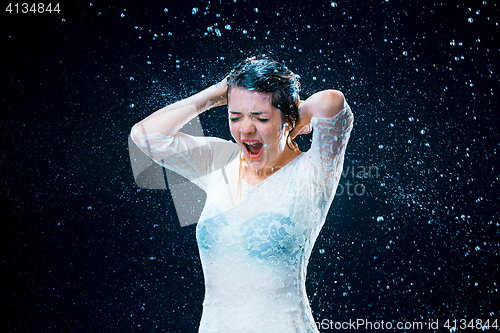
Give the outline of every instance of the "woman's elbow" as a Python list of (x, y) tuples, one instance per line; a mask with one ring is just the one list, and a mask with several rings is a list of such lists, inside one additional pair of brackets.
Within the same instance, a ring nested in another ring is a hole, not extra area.
[(327, 104), (327, 108), (331, 110), (333, 112), (337, 113), (342, 110), (345, 106), (345, 97), (343, 93), (341, 91), (337, 90), (325, 90), (326, 94), (325, 101)]
[(341, 91), (330, 89), (332, 90), (325, 90), (319, 93), (318, 100), (317, 108), (317, 112), (319, 117), (329, 118), (333, 117), (339, 113), (344, 108), (346, 104), (344, 95)]

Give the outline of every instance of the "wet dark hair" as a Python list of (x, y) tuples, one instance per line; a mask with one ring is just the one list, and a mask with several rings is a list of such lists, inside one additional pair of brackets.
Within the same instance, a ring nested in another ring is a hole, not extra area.
[(253, 91), (271, 94), (271, 104), (282, 112), (283, 118), (283, 122), (288, 124), (290, 130), (287, 139), (288, 146), (292, 149), (299, 149), (293, 140), (288, 140), (290, 133), (294, 130), (299, 114), (298, 108), (300, 84), (297, 76), (284, 65), (266, 57), (262, 57), (257, 59), (253, 58), (247, 59), (238, 64), (230, 73), (227, 78), (228, 92), (235, 87), (244, 88)]

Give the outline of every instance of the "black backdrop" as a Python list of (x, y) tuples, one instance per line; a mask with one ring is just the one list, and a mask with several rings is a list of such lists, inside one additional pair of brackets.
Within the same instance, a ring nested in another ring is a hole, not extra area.
[[(355, 114), (355, 125), (348, 148), (340, 189), (309, 262), (307, 290), (316, 320), (344, 321), (363, 319), (374, 322), (439, 320), (440, 331), (447, 331), (445, 320), (500, 319), (498, 298), (499, 264), (498, 168), (499, 8), (495, 1), (445, 2), (419, 1), (290, 1), (284, 2), (231, 0), (227, 1), (169, 1), (160, 2), (104, 1), (60, 3), (60, 13), (8, 13), (8, 1), (1, 1), (1, 135), (2, 199), (0, 294), (3, 332), (197, 332), (204, 290), (193, 227), (180, 228), (169, 191), (142, 190), (135, 186), (128, 156), (127, 137), (131, 126), (154, 110), (217, 82), (238, 62), (252, 55), (265, 54), (283, 62), (301, 77), (303, 98), (320, 89), (333, 88), (343, 91)], [(229, 138), (224, 107), (201, 116), (205, 134)], [(307, 150), (308, 136), (299, 143)]]

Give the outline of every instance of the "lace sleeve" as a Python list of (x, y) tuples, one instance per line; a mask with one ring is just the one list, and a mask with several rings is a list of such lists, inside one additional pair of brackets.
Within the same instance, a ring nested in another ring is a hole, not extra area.
[(310, 155), (310, 159), (313, 165), (313, 178), (321, 193), (324, 198), (331, 199), (334, 195), (339, 182), (343, 167), (344, 155), (353, 125), (353, 115), (349, 106), (347, 106), (342, 110), (333, 118), (320, 118), (312, 117), (311, 124), (313, 128), (313, 136), (311, 148), (308, 152)]
[(172, 136), (166, 136), (158, 133), (150, 134), (145, 134), (138, 129), (137, 124), (132, 127), (130, 135), (131, 139), (137, 146), (141, 150), (150, 157), (153, 161), (166, 168), (175, 172), (191, 181), (205, 190), (208, 183), (207, 176), (214, 171), (223, 167), (239, 154), (239, 148), (235, 143), (217, 138), (209, 137), (196, 137), (181, 133), (178, 133)]

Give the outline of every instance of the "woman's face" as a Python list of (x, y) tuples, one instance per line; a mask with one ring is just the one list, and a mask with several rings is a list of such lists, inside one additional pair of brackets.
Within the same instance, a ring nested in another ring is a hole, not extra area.
[(261, 170), (268, 166), (276, 167), (273, 163), (286, 150), (286, 137), (287, 133), (284, 129), (282, 117), (282, 112), (271, 104), (271, 95), (264, 93), (253, 91), (238, 87), (234, 87), (229, 90), (228, 100), (229, 122), (231, 134), (235, 140), (240, 146), (246, 158), (249, 167), (255, 170)]

